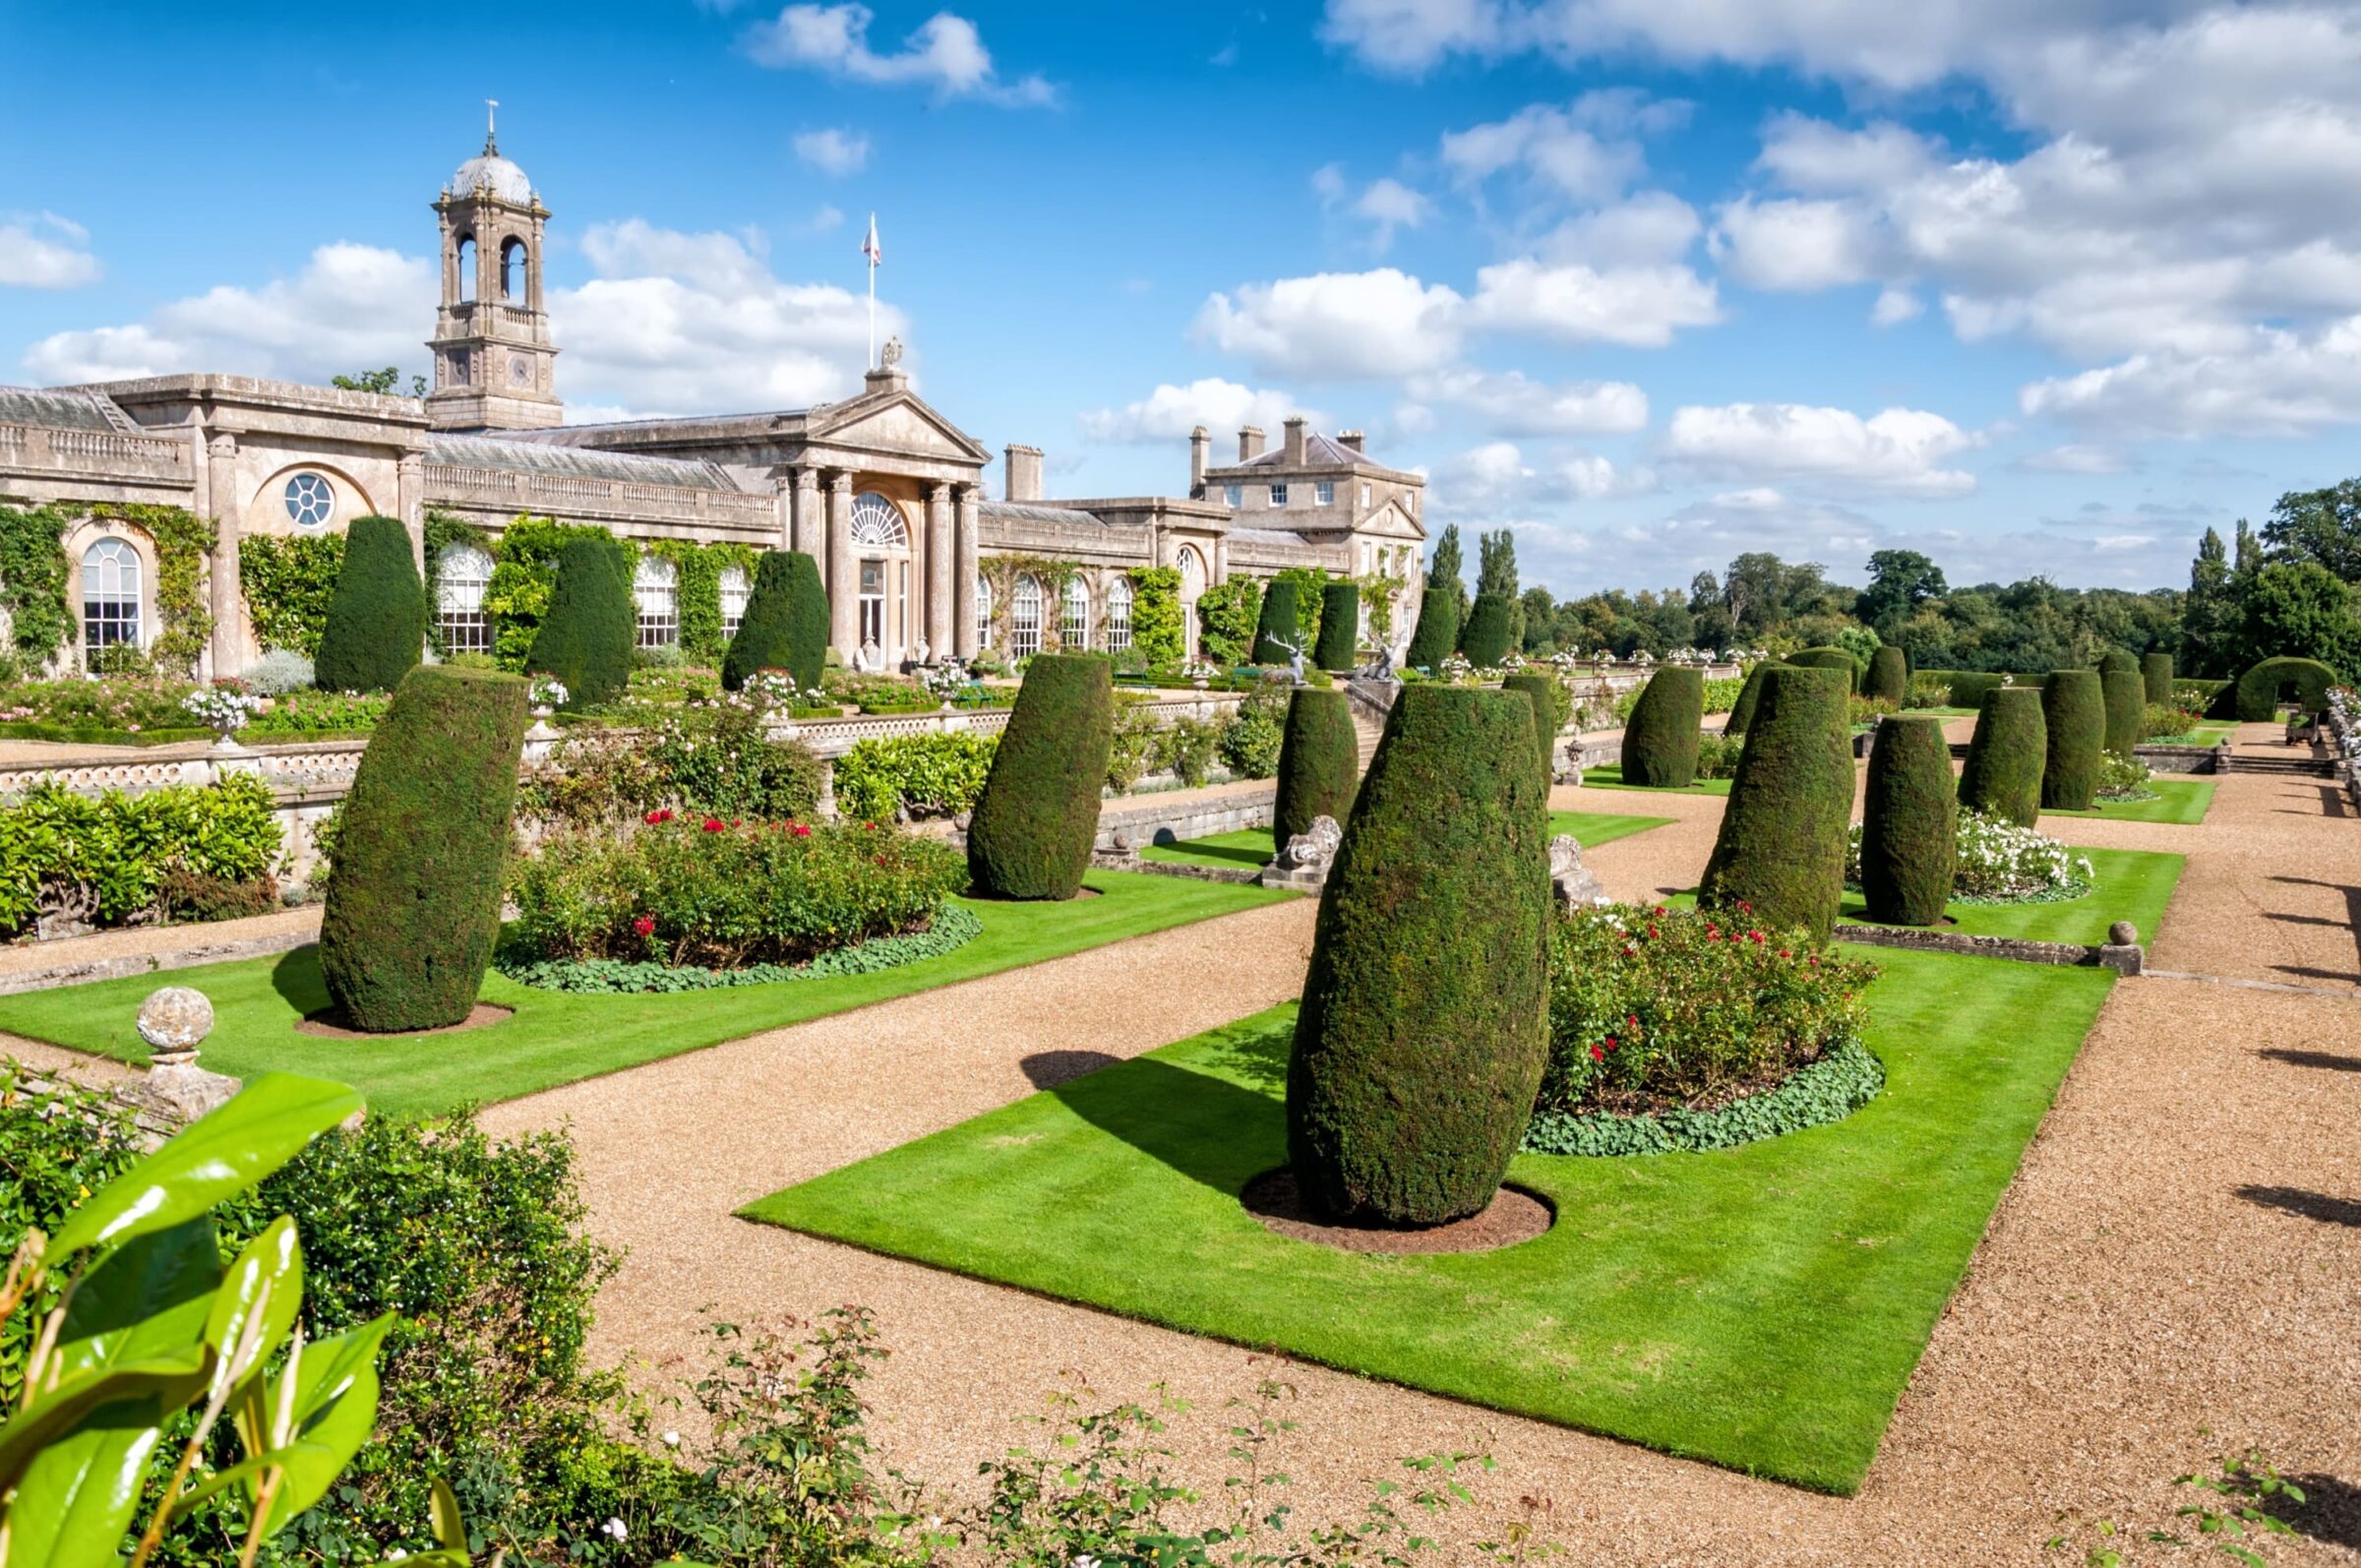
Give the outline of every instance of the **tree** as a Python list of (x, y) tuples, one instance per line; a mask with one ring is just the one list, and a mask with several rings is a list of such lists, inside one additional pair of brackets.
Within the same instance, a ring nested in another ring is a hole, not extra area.
[(1832, 668), (1774, 667), (1765, 678), (1698, 897), (1699, 908), (1730, 911), (1730, 918), (1769, 932), (1803, 927), (1816, 944), (1828, 940), (1841, 900), (1854, 775), (1847, 718), (1848, 684), (1844, 672)]
[(2315, 563), (2348, 583), (2361, 581), (2361, 479), (2348, 479), (2333, 486), (2311, 492), (2282, 494), (2261, 532), (2261, 543), (2274, 561)]
[(1447, 585), (1430, 582), (1423, 589), (1419, 621), (1405, 656), (1406, 665), (1433, 674), (1457, 647), (1460, 628), (1457, 603)]
[(2046, 725), (2041, 692), (2029, 687), (1994, 687), (1985, 692), (1958, 787), (1961, 806), (2026, 827), (2033, 826), (2039, 814), (2042, 779), (2046, 768)]
[(1913, 550), (1890, 549), (1873, 552), (1867, 564), (1871, 579), (1856, 601), (1855, 615), (1882, 634), (1906, 621), (1921, 605), (1949, 592), (1941, 570), (1925, 555)]
[(1427, 573), (1428, 583), (1445, 586), (1452, 593), (1456, 624), (1464, 627), (1470, 606), (1470, 597), (1464, 579), (1463, 548), (1458, 525), (1454, 523), (1445, 527), (1437, 539)]
[(1291, 580), (1275, 577), (1264, 589), (1252, 652), (1252, 663), (1265, 666), (1290, 664), (1297, 653), (1308, 655), (1311, 650), (1301, 630), (1299, 584)]
[(426, 606), (406, 528), (398, 520), (379, 515), (355, 518), (347, 529), (345, 546), (315, 664), (316, 685), (327, 691), (384, 692), (394, 689), (420, 660), (427, 620)]
[(2231, 574), (2226, 549), (2217, 529), (2207, 527), (2192, 565), (2190, 586), (2183, 608), (2182, 635), (2186, 666), (2192, 675), (2213, 677), (2227, 659), (2226, 645), (2235, 620), (2235, 606), (2230, 584)]
[[(331, 377), (331, 384), (334, 389), (382, 394), (399, 394), (400, 374), (396, 366), (387, 366), (380, 369), (365, 371), (351, 375), (338, 375)], [(410, 379), (410, 397), (425, 397), (428, 389), (424, 377), (413, 375)]]
[(725, 652), (721, 673), (724, 689), (737, 692), (757, 670), (785, 670), (802, 693), (817, 694), (820, 687), (828, 630), (828, 605), (816, 561), (808, 554), (795, 551), (767, 551), (761, 555), (740, 627)]
[(1274, 819), (1274, 840), (1281, 849), (1294, 837), (1308, 830), (1315, 817), (1325, 815), (1341, 824), (1348, 820), (1358, 785), (1359, 736), (1350, 711), (1351, 700), (1343, 689), (1301, 687), (1291, 694), (1278, 763)]
[(1037, 655), (1030, 663), (970, 820), (967, 849), (972, 882), (984, 896), (1027, 900), (1069, 900), (1079, 891), (1097, 834), (1100, 800), (1113, 737), (1114, 707), (1111, 661), (1088, 653)]
[(1486, 594), (1478, 596), (1472, 606), (1461, 638), (1461, 652), (1478, 668), (1492, 668), (1500, 665), (1510, 646), (1510, 607), (1508, 601)]
[(1321, 591), (1322, 606), (1319, 631), (1314, 649), (1314, 661), (1320, 669), (1334, 672), (1350, 671), (1357, 666), (1361, 600), (1360, 587), (1350, 580), (1325, 582)]
[(610, 701), (622, 694), (628, 685), (636, 635), (636, 614), (629, 586), (628, 551), (610, 538), (579, 536), (567, 541), (559, 554), (550, 603), (526, 658), (526, 673), (551, 675), (567, 688), (566, 708), (577, 709)]
[(1636, 699), (1624, 731), (1620, 762), (1623, 782), (1648, 787), (1681, 789), (1693, 783), (1698, 761), (1703, 705), (1703, 675), (1696, 667), (1669, 665), (1657, 670)]
[(2045, 748), (2040, 803), (2044, 811), (2089, 811), (2100, 777), (2105, 730), (2105, 707), (2100, 675), (2094, 670), (2061, 670), (2052, 672), (2042, 690)]
[(2237, 629), (2227, 647), (2231, 667), (2240, 669), (2268, 658), (2286, 656), (2319, 660), (2347, 683), (2361, 677), (2361, 622), (2356, 621), (2351, 587), (2316, 563), (2308, 561), (2270, 564), (2256, 571), (2239, 596)]

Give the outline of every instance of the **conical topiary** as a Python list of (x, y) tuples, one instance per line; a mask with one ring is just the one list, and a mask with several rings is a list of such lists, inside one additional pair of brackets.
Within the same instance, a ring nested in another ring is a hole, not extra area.
[(1869, 921), (1923, 928), (1941, 920), (1955, 880), (1956, 797), (1949, 751), (1939, 718), (1931, 716), (1887, 717), (1878, 724), (1867, 764), (1860, 877)]
[(817, 693), (820, 687), (828, 633), (829, 606), (815, 559), (801, 551), (773, 551), (762, 554), (738, 631), (729, 643), (722, 664), (722, 684), (728, 691), (740, 690), (750, 676), (764, 668), (787, 671), (801, 692)]
[(2142, 670), (2146, 702), (2153, 704), (2168, 704), (2172, 701), (2175, 676), (2173, 655), (2153, 650), (2142, 656)]
[(1322, 1214), (1400, 1226), (1435, 1226), (1482, 1211), (1493, 1198), (1528, 1123), (1546, 1055), (1547, 816), (1544, 788), (1534, 767), (1531, 705), (1519, 693), (1412, 684), (1398, 697), (1324, 888), (1289, 1069), (1287, 1103), (1290, 1164), (1303, 1197)]
[(2028, 686), (1991, 689), (1983, 697), (1959, 785), (1960, 806), (2023, 826), (2033, 826), (2039, 813), (2047, 747), (2041, 691)]
[(1103, 657), (1079, 653), (1036, 655), (1030, 662), (970, 820), (967, 847), (971, 880), (980, 895), (1024, 900), (1068, 900), (1079, 890), (1097, 835), (1100, 801), (1113, 738), (1114, 708), (1111, 662)]
[(1858, 690), (1861, 672), (1859, 662), (1849, 650), (1839, 646), (1826, 645), (1807, 649), (1786, 656), (1786, 662), (1798, 667), (1835, 669), (1845, 674), (1847, 694)]
[(1328, 582), (1323, 587), (1321, 622), (1313, 662), (1321, 669), (1334, 672), (1348, 671), (1356, 667), (1361, 604), (1360, 585), (1350, 580)]
[(2138, 669), (2109, 669), (2101, 674), (2102, 699), (2104, 711), (2104, 749), (2129, 756), (2145, 737), (2146, 685)]
[(1908, 661), (1903, 649), (1895, 644), (1882, 644), (1872, 652), (1868, 668), (1862, 683), (1862, 694), (1870, 699), (1887, 701), (1899, 708), (1907, 701), (1909, 679)]
[(1459, 629), (1456, 597), (1447, 586), (1428, 585), (1422, 593), (1419, 620), (1405, 657), (1406, 665), (1433, 674), (1439, 671), (1442, 663), (1457, 647)]
[(1274, 579), (1265, 585), (1252, 651), (1251, 663), (1264, 666), (1290, 664), (1302, 638), (1300, 624), (1298, 583), (1288, 580)]
[(1848, 720), (1848, 685), (1842, 671), (1825, 668), (1775, 668), (1765, 680), (1698, 896), (1700, 907), (1730, 911), (1730, 918), (1767, 931), (1802, 927), (1817, 943), (1827, 940), (1841, 900), (1854, 779)]
[(1556, 739), (1571, 712), (1571, 697), (1554, 676), (1528, 669), (1507, 675), (1502, 682), (1503, 690), (1523, 693), (1533, 704), (1544, 783), (1554, 782)]
[(1759, 699), (1764, 673), (1769, 669), (1793, 667), (1782, 661), (1766, 660), (1757, 664), (1747, 675), (1725, 722), (1725, 733), (1731, 736), (1742, 735), (1749, 727)]
[(2044, 810), (2089, 811), (2099, 780), (2106, 730), (2105, 702), (2099, 675), (2091, 670), (2053, 670), (2043, 688), (2045, 754), (2040, 803)]
[(379, 692), (393, 690), (420, 660), (427, 621), (425, 600), (407, 530), (397, 519), (374, 515), (355, 518), (346, 531), (343, 553), (315, 660), (315, 682), (320, 689), (335, 692)]
[(1461, 651), (1474, 667), (1485, 669), (1496, 668), (1501, 665), (1509, 649), (1511, 623), (1509, 603), (1503, 596), (1492, 594), (1479, 594), (1471, 606), (1461, 637)]
[(627, 553), (610, 540), (582, 537), (569, 541), (558, 554), (550, 604), (527, 654), (526, 672), (553, 676), (568, 689), (566, 708), (578, 709), (614, 700), (628, 688), (636, 631), (636, 618), (628, 575)]
[(438, 666), (417, 668), (403, 679), (364, 753), (343, 806), (319, 943), (319, 965), (339, 1021), (372, 1034), (437, 1028), (465, 1020), (476, 1001), (498, 934), (513, 808), (524, 732), (530, 722), (527, 682), (504, 673)]
[(1639, 695), (1624, 729), (1621, 753), (1621, 777), (1624, 783), (1660, 788), (1684, 788), (1694, 782), (1698, 761), (1703, 711), (1703, 673), (1694, 667), (1669, 665), (1658, 669)]
[(1308, 830), (1314, 817), (1327, 815), (1341, 824), (1348, 819), (1358, 786), (1359, 739), (1347, 694), (1343, 690), (1302, 687), (1293, 692), (1284, 727), (1278, 765), (1274, 828), (1276, 845), (1283, 849), (1293, 837)]

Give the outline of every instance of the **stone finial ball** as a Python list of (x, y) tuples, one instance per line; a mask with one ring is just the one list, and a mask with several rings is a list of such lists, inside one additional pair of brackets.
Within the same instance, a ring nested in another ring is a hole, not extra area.
[(169, 985), (151, 994), (142, 1004), (137, 1017), (138, 1033), (157, 1053), (181, 1053), (194, 1051), (213, 1026), (213, 1011), (208, 996), (193, 988)]
[(2135, 945), (2138, 940), (2138, 929), (2134, 923), (2127, 921), (2118, 921), (2113, 923), (2109, 930), (2109, 939), (2112, 944), (2122, 946)]

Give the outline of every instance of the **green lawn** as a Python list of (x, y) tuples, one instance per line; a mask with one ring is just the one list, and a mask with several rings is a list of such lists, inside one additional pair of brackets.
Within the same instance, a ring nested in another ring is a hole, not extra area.
[[(2094, 888), (2080, 899), (2065, 902), (1998, 905), (1954, 902), (1946, 907), (1959, 933), (2097, 945), (2105, 941), (2108, 928), (2117, 920), (2130, 920), (2138, 927), (2143, 943), (2152, 942), (2186, 859), (2178, 854), (2081, 847), (2096, 873)], [(1864, 907), (1861, 894), (1847, 890), (1841, 905), (1841, 919), (1859, 920)]]
[(1702, 780), (1678, 790), (1665, 790), (1658, 787), (1623, 783), (1619, 762), (1583, 769), (1583, 787), (1614, 789), (1646, 789), (1663, 793), (1677, 793), (1727, 796), (1730, 788), (1730, 779)]
[(2226, 721), (2201, 725), (2182, 735), (2145, 740), (2143, 745), (2211, 747), (2227, 743), (2234, 739), (2237, 723)]
[[(1276, 853), (1272, 828), (1251, 828), (1165, 845), (1150, 845), (1141, 850), (1142, 859), (1177, 864), (1222, 867), (1236, 866), (1258, 869), (1266, 865)], [(1551, 834), (1569, 833), (1578, 837), (1586, 849), (1665, 824), (1669, 818), (1642, 815), (1589, 813), (1553, 812), (1550, 817)]]
[(2042, 816), (2091, 817), (2187, 825), (2202, 823), (2216, 785), (2209, 779), (2155, 775), (2150, 780), (2149, 787), (2156, 792), (2157, 799), (2128, 803), (2102, 803), (2088, 811), (2042, 811)]
[(1520, 1156), (1510, 1175), (1551, 1201), (1559, 1220), (1544, 1237), (1489, 1255), (1369, 1257), (1275, 1236), (1237, 1204), (1243, 1183), (1284, 1160), (1283, 1079), (1293, 1010), (1284, 1007), (1098, 1072), (751, 1204), (750, 1217), (1249, 1347), (1261, 1348), (1820, 1489), (1850, 1493), (1861, 1481), (1905, 1383), (2113, 979), (2109, 972), (1886, 950), (1862, 951), (1878, 965), (1869, 1040), (1890, 1072), (1887, 1090), (1845, 1121), (1726, 1151), (1617, 1160)]
[[(297, 1033), (295, 1023), (329, 1004), (313, 946), (282, 955), (177, 970), (168, 979), (203, 990), (213, 1004), (217, 1024), (202, 1049), (206, 1066), (242, 1077), (276, 1068), (351, 1083), (381, 1112), (416, 1116), (467, 1103), (507, 1100), (770, 1029), (1053, 958), (1125, 938), (1297, 896), (1273, 890), (1156, 875), (1093, 871), (1085, 880), (1099, 895), (1061, 903), (964, 902), (983, 920), (983, 934), (951, 953), (876, 973), (668, 995), (589, 995), (534, 990), (492, 973), (482, 989), (483, 999), (515, 1008), (515, 1016), (485, 1028), (445, 1036), (376, 1041), (333, 1040)], [(148, 975), (0, 997), (0, 1031), (137, 1062), (149, 1055), (133, 1028), (137, 1007), (160, 980)]]

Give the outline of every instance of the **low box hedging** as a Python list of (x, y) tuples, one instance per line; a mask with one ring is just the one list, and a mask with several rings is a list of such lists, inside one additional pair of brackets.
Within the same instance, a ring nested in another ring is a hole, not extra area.
[(503, 950), (497, 963), (507, 977), (536, 988), (582, 994), (665, 994), (867, 974), (948, 954), (982, 935), (983, 923), (974, 913), (955, 904), (944, 904), (924, 932), (876, 937), (818, 954), (808, 962), (795, 965), (758, 963), (732, 970), (675, 965), (649, 960), (600, 959), (534, 960), (512, 947)]
[(1824, 668), (1840, 671), (1845, 675), (1848, 694), (1860, 691), (1861, 664), (1854, 654), (1842, 646), (1824, 645), (1804, 649), (1786, 656), (1784, 662), (1804, 668)]
[(851, 818), (882, 820), (953, 816), (971, 808), (982, 792), (997, 745), (997, 737), (967, 731), (860, 741), (835, 762), (834, 791), (839, 812)]
[(1986, 672), (1952, 672), (1948, 683), (1949, 706), (1979, 708), (1985, 695), (2006, 686), (2008, 678), (2005, 674)]
[(730, 970), (757, 964), (798, 965), (861, 941), (924, 931), (944, 902), (965, 883), (958, 851), (878, 823), (752, 822), (689, 817), (658, 809), (633, 833), (561, 836), (516, 869), (512, 893), (516, 912), (503, 944), (512, 961), (608, 959)]
[(1705, 1151), (1731, 1147), (1844, 1119), (1875, 1097), (1885, 1085), (1885, 1068), (1874, 1053), (1858, 1041), (1844, 1041), (1779, 1084), (1709, 1111), (1670, 1110), (1637, 1115), (1536, 1113), (1522, 1148), (1533, 1153), (1609, 1158)]
[(92, 798), (52, 782), (37, 783), (18, 802), (0, 809), (0, 932), (22, 933), (46, 916), (106, 927), (177, 915), (202, 917), (206, 911), (173, 907), (172, 889), (205, 887), (191, 877), (259, 889), (266, 887), (282, 843), (271, 790), (253, 774), (234, 772), (215, 785), (174, 785), (133, 793), (110, 791)]

